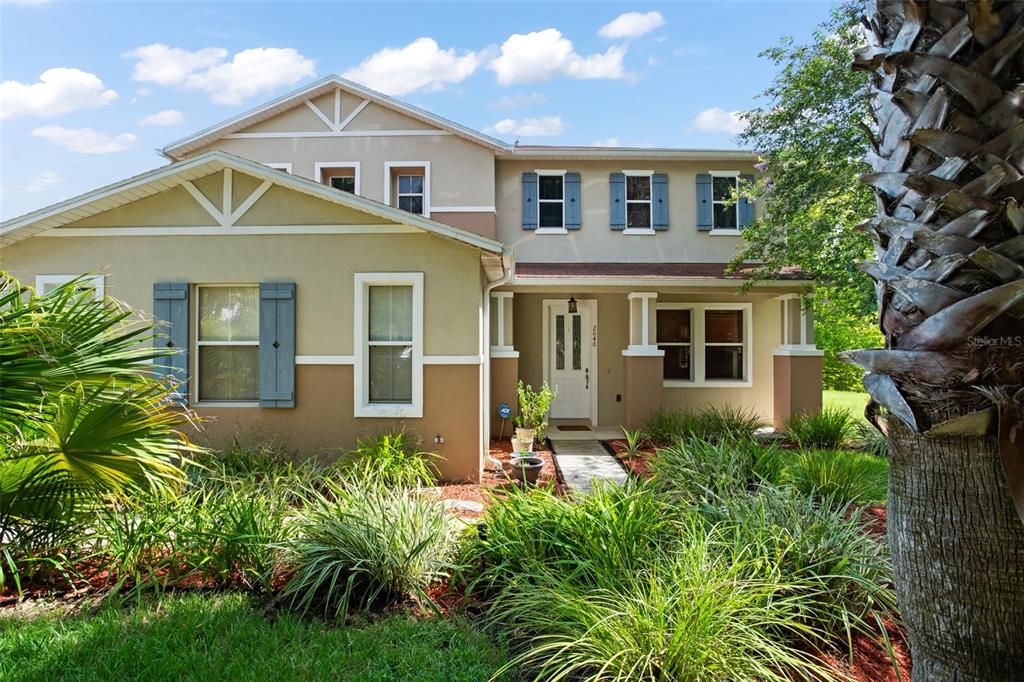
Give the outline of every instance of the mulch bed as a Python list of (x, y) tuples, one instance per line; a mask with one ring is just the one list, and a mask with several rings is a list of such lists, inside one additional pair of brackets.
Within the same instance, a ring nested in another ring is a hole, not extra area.
[(641, 478), (648, 478), (648, 465), (649, 459), (655, 455), (655, 450), (653, 446), (646, 447), (642, 449), (637, 457), (630, 458), (626, 457), (626, 443), (625, 439), (609, 439), (601, 443), (615, 455), (622, 466), (629, 472)]

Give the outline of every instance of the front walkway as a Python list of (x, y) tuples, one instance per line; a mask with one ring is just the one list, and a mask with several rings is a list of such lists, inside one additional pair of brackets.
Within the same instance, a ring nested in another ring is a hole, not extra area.
[(555, 458), (567, 485), (575, 492), (585, 494), (590, 493), (595, 479), (610, 480), (620, 484), (625, 482), (627, 474), (621, 465), (612, 457), (598, 440), (573, 438), (568, 439), (549, 434)]

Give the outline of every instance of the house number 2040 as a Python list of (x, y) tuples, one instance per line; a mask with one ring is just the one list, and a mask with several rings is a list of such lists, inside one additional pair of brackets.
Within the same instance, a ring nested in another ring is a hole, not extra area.
[(592, 347), (595, 348), (597, 347), (597, 329), (596, 324), (592, 326)]

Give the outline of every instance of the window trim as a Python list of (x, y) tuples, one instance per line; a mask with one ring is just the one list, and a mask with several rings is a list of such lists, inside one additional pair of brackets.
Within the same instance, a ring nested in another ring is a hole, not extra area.
[(395, 200), (392, 204), (392, 168), (422, 168), (424, 181), (423, 184), (423, 211), (421, 215), (425, 218), (430, 218), (431, 209), (430, 204), (430, 167), (431, 165), (429, 161), (395, 161), (384, 163), (384, 203), (397, 209), (397, 191)]
[[(195, 406), (206, 407), (259, 407), (259, 398), (252, 400), (227, 400), (221, 401), (200, 399), (200, 348), (206, 346), (253, 346), (260, 347), (259, 339), (247, 341), (200, 341), (200, 288), (233, 287), (254, 287), (257, 291), (257, 329), (259, 322), (259, 287), (259, 283), (243, 282), (233, 283), (197, 283), (192, 286), (192, 319), (195, 331), (192, 340), (194, 346), (192, 376), (190, 383), (190, 403)], [(257, 387), (259, 383), (259, 371), (257, 367)]]
[[(424, 313), (423, 284), (424, 276), (422, 272), (372, 272), (354, 274), (354, 306), (353, 310), (354, 352), (353, 388), (354, 392), (354, 417), (419, 418), (423, 417), (423, 321)], [(412, 351), (412, 401), (408, 403), (369, 403), (369, 301), (368, 290), (370, 286), (413, 286)]]
[(36, 275), (35, 280), (35, 290), (38, 295), (43, 295), (43, 290), (46, 284), (51, 284), (59, 286), (76, 279), (81, 278), (85, 281), (90, 282), (98, 299), (102, 299), (104, 295), (105, 275), (101, 274), (72, 275), (66, 274), (53, 274), (51, 275)]
[(323, 171), (327, 169), (340, 168), (350, 168), (354, 170), (355, 195), (361, 196), (360, 189), (361, 161), (322, 161), (314, 163), (314, 178), (318, 183), (330, 186), (330, 180), (334, 177), (339, 177), (333, 175), (324, 177)]
[[(630, 200), (628, 197), (628, 179), (626, 180), (624, 188), (625, 214), (625, 226), (622, 232), (625, 235), (635, 236), (648, 235), (654, 235), (655, 231), (653, 227), (653, 178), (654, 170), (623, 170), (622, 172), (627, 178), (631, 176), (636, 177), (647, 177), (649, 180), (649, 199), (645, 202), (642, 200)], [(636, 204), (647, 203), (649, 206), (649, 223), (647, 227), (629, 227), (629, 206), (631, 203)]]
[(293, 174), (293, 164), (289, 162), (270, 162), (262, 164), (270, 168), (283, 171), (289, 174)]
[[(535, 169), (535, 173), (538, 175), (536, 208), (537, 214), (537, 227), (534, 234), (545, 235), (563, 235), (568, 234), (565, 222), (565, 176), (568, 172), (567, 169)], [(562, 204), (562, 212), (561, 225), (558, 227), (542, 227), (540, 224), (540, 203), (556, 203), (556, 200), (549, 200), (541, 199), (540, 186), (540, 176), (550, 176), (561, 177), (562, 181), (562, 199), (557, 201)]]
[[(691, 311), (691, 363), (693, 380), (662, 379), (663, 387), (668, 388), (741, 388), (753, 386), (753, 364), (752, 360), (753, 338), (752, 303), (705, 303), (668, 302), (656, 304), (656, 310), (687, 309)], [(741, 344), (727, 343), (714, 343), (708, 344), (705, 340), (705, 312), (715, 310), (743, 310), (743, 331), (744, 379), (739, 380), (727, 379), (705, 379), (705, 346), (733, 346)], [(655, 336), (655, 343), (659, 348), (663, 345), (686, 345), (682, 344), (660, 343)]]
[(714, 208), (716, 204), (723, 205), (728, 201), (714, 199), (714, 190), (713, 179), (716, 177), (729, 177), (733, 178), (734, 188), (738, 194), (739, 188), (739, 179), (742, 171), (728, 171), (708, 171), (712, 178), (712, 208), (711, 212), (712, 222), (712, 227), (709, 233), (710, 236), (736, 236), (741, 234), (741, 230), (739, 226), (739, 202), (734, 203), (735, 209), (736, 227), (717, 227), (715, 224), (715, 215)]

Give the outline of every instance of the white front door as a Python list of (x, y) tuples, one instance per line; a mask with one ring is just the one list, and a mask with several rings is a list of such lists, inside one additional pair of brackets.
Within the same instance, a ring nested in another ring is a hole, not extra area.
[(558, 390), (550, 411), (550, 418), (575, 419), (591, 419), (592, 394), (596, 392), (593, 362), (596, 340), (594, 306), (595, 300), (578, 301), (577, 313), (569, 313), (567, 302), (546, 301), (547, 328), (546, 349), (546, 380)]

